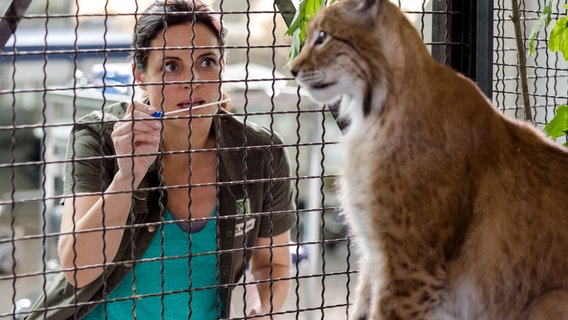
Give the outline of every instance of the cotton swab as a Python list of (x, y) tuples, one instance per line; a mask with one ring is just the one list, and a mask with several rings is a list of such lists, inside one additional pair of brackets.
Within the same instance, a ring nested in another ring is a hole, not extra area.
[(181, 109), (167, 112), (164, 113), (163, 111), (158, 111), (152, 114), (153, 117), (158, 118), (178, 113), (186, 112), (190, 109), (194, 110), (210, 106), (215, 105), (221, 104), (230, 101), (230, 98), (229, 98), (221, 100), (196, 106)]

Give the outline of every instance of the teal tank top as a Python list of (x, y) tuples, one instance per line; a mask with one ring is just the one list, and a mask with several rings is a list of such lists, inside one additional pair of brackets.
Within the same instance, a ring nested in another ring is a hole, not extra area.
[[(210, 220), (200, 232), (189, 233), (184, 231), (175, 223), (164, 224), (162, 229), (158, 228), (152, 241), (141, 259), (148, 259), (159, 258), (155, 261), (146, 261), (138, 262), (134, 268), (106, 298), (107, 302), (97, 306), (83, 318), (88, 320), (97, 319), (105, 319), (105, 309), (109, 319), (133, 319), (133, 310), (139, 320), (150, 319), (217, 319), (217, 309), (222, 310), (222, 303), (217, 307), (218, 294), (216, 288), (217, 278), (217, 259), (215, 254), (199, 254), (216, 252), (216, 220)], [(166, 222), (174, 220), (168, 209), (164, 218)], [(164, 257), (162, 271), (162, 257)], [(187, 258), (189, 252), (192, 256)], [(214, 209), (213, 216), (217, 213)], [(132, 288), (136, 288), (135, 294)], [(108, 301), (118, 299), (118, 301)]]

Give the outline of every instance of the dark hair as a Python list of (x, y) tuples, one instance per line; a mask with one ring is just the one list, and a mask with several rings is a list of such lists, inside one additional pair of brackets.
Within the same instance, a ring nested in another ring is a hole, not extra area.
[(208, 27), (217, 37), (219, 41), (221, 51), (223, 52), (223, 47), (226, 41), (227, 31), (222, 25), (219, 18), (213, 14), (212, 8), (200, 0), (156, 0), (138, 19), (135, 27), (132, 45), (133, 51), (131, 55), (136, 66), (140, 71), (144, 71), (147, 65), (147, 60), (150, 50), (145, 50), (150, 47), (150, 42), (160, 33), (166, 28), (172, 26), (189, 22), (196, 23), (201, 23)]

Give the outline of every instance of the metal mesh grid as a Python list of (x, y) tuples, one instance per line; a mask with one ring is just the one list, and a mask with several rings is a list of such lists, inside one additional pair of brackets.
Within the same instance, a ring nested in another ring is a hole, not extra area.
[[(528, 91), (533, 120), (536, 125), (541, 128), (553, 118), (556, 107), (567, 102), (568, 98), (568, 63), (563, 59), (561, 54), (553, 53), (548, 50), (547, 43), (550, 29), (541, 31), (536, 40), (536, 51), (534, 55), (527, 55), (527, 71)], [(524, 115), (518, 53), (515, 42), (515, 36), (512, 18), (511, 1), (497, 0), (495, 4), (494, 15), (495, 22), (493, 66), (494, 78), (494, 89), (493, 100), (496, 107), (507, 115), (516, 118), (523, 119)], [(523, 40), (528, 48), (528, 41), (531, 29), (543, 10), (545, 3), (537, 1), (519, 1), (521, 27), (524, 31)], [(566, 13), (563, 1), (553, 1), (553, 20)]]
[[(25, 14), (15, 35), (8, 43), (1, 56), (5, 85), (2, 91), (2, 105), (11, 112), (1, 129), (10, 149), (0, 168), (5, 179), (12, 184), (3, 191), (1, 219), (6, 228), (1, 241), (7, 253), (3, 257), (6, 267), (0, 279), (1, 290), (10, 294), (0, 312), (2, 318), (18, 317), (26, 299), (33, 301), (46, 290), (50, 280), (60, 274), (56, 248), (61, 210), (63, 165), (70, 128), (84, 115), (93, 111), (103, 112), (103, 107), (117, 101), (128, 100), (136, 94), (127, 57), (129, 51), (131, 31), (123, 20), (132, 18), (132, 13), (114, 12), (110, 2), (88, 13), (82, 10), (89, 4), (76, 2), (69, 8), (50, 0), (45, 6), (32, 6)], [(232, 111), (247, 123), (257, 123), (267, 126), (272, 136), (277, 132), (283, 136), (291, 159), (293, 183), (298, 210), (293, 212), (295, 219), (290, 252), (294, 259), (291, 291), (285, 308), (270, 311), (277, 318), (306, 318), (312, 310), (323, 313), (346, 308), (343, 292), (348, 292), (349, 278), (354, 271), (337, 266), (334, 272), (325, 266), (331, 252), (325, 246), (342, 246), (342, 250), (349, 250), (345, 244), (348, 239), (337, 216), (337, 204), (333, 202), (333, 183), (337, 170), (329, 169), (327, 153), (337, 154), (337, 142), (340, 135), (332, 117), (323, 114), (321, 109), (306, 108), (312, 103), (299, 95), (298, 89), (284, 69), (290, 41), (284, 37), (285, 26), (275, 6), (252, 2), (218, 2), (214, 5), (230, 33), (227, 49), (229, 57), (224, 84), (230, 95)], [(256, 280), (245, 277), (238, 283), (234, 283), (232, 319), (242, 318), (246, 307), (247, 284), (255, 284)], [(304, 228), (307, 215), (332, 221), (318, 230), (312, 240), (306, 240)], [(309, 283), (313, 278), (321, 288), (321, 301), (305, 302), (306, 292), (314, 289)], [(331, 299), (325, 284), (344, 277), (337, 299)], [(317, 272), (308, 274), (305, 250), (319, 251), (309, 267)], [(243, 150), (243, 160), (260, 147), (248, 146), (246, 140), (239, 149)], [(306, 195), (308, 184), (317, 185), (309, 207)], [(349, 257), (343, 257), (337, 250), (335, 259), (348, 263)], [(335, 133), (316, 131), (323, 126), (334, 129)], [(271, 216), (271, 210), (253, 214)], [(243, 249), (234, 249), (234, 254), (244, 254)], [(216, 148), (217, 153), (233, 151)], [(269, 187), (277, 179), (268, 178)], [(130, 6), (130, 11), (143, 10)], [(323, 267), (317, 266), (321, 257)], [(20, 137), (30, 139), (32, 145)], [(260, 148), (274, 148), (269, 144)], [(190, 150), (195, 153), (208, 150)], [(214, 187), (223, 188), (223, 182)], [(321, 160), (308, 162), (315, 157)], [(277, 249), (271, 242), (268, 247)]]
[[(33, 2), (23, 16), (19, 27), (0, 55), (0, 108), (4, 113), (0, 120), (1, 155), (0, 177), (3, 181), (0, 197), (0, 290), (5, 296), (0, 303), (0, 318), (20, 318), (28, 305), (47, 289), (49, 281), (61, 273), (56, 250), (61, 215), (62, 175), (69, 131), (81, 116), (115, 102), (132, 99), (136, 92), (128, 60), (133, 12), (141, 12), (150, 1), (123, 1), (125, 8), (115, 7), (115, 2), (61, 1)], [(352, 249), (350, 236), (339, 213), (340, 209), (334, 191), (334, 183), (339, 171), (341, 134), (332, 115), (303, 96), (285, 68), (290, 40), (284, 37), (286, 26), (277, 7), (269, 1), (215, 1), (214, 5), (230, 33), (227, 47), (229, 57), (224, 84), (231, 96), (232, 111), (249, 123), (259, 123), (268, 127), (272, 134), (281, 133), (290, 156), (292, 173), (290, 179), (295, 190), (295, 222), (289, 247), (293, 260), (290, 294), (283, 308), (270, 314), (277, 319), (328, 319), (344, 318), (352, 301), (351, 289), (356, 281), (356, 253)], [(466, 70), (472, 67), (460, 53), (470, 49), (473, 30), (466, 25), (461, 27), (462, 35), (451, 35), (452, 21), (461, 20), (469, 13), (456, 10), (451, 0), (442, 2), (398, 0), (398, 4), (405, 9), (427, 45), (440, 62), (450, 64), (462, 59)], [(509, 1), (496, 0), (494, 12), (494, 102), (499, 109), (511, 116), (519, 117), (520, 91), (513, 34), (509, 19)], [(552, 117), (552, 109), (567, 100), (566, 64), (557, 56), (541, 49), (529, 60), (532, 103), (537, 124), (543, 124)], [(246, 276), (238, 283), (234, 283), (232, 320), (244, 318), (246, 285), (257, 281)], [(542, 9), (541, 4), (522, 1), (522, 20), (527, 31)], [(248, 145), (243, 143), (243, 162), (255, 148)], [(243, 249), (233, 249), (232, 254), (244, 254)], [(254, 214), (271, 216), (271, 210)], [(13, 1), (2, 0), (0, 9)], [(233, 151), (216, 148), (215, 153)], [(544, 46), (544, 39), (539, 39), (539, 48)], [(274, 183), (279, 180), (270, 178), (266, 182)]]

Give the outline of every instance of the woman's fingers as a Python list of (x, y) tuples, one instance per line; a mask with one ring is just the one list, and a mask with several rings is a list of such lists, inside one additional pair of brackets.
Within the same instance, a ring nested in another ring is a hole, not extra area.
[(140, 112), (150, 116), (157, 111), (155, 108), (149, 105), (143, 103), (141, 102), (135, 101), (129, 105), (126, 111), (125, 118), (127, 117), (131, 117), (133, 108), (135, 112)]
[(112, 136), (122, 136), (133, 132), (136, 133), (142, 132), (145, 133), (155, 133), (160, 134), (162, 122), (150, 119), (148, 120), (140, 119), (136, 119), (129, 121), (125, 120), (117, 122), (114, 126)]
[[(126, 113), (123, 119), (114, 125), (113, 136), (121, 136), (130, 132), (153, 132), (160, 131), (162, 125), (160, 121), (151, 116), (156, 110), (156, 109), (148, 105), (139, 102), (135, 102), (127, 107)], [(143, 119), (149, 119), (146, 121)]]
[(136, 147), (143, 144), (156, 145), (160, 140), (159, 134), (138, 132), (134, 136), (130, 135), (125, 135), (117, 136), (113, 138), (115, 147), (117, 149), (133, 149), (132, 146)]
[(151, 116), (156, 110), (150, 106), (137, 102), (130, 104), (123, 119), (115, 123), (112, 134), (111, 135), (117, 156), (130, 156), (117, 158), (120, 171), (133, 175), (135, 180), (138, 181), (145, 175), (147, 170), (156, 157), (159, 147), (162, 125), (161, 121)]

